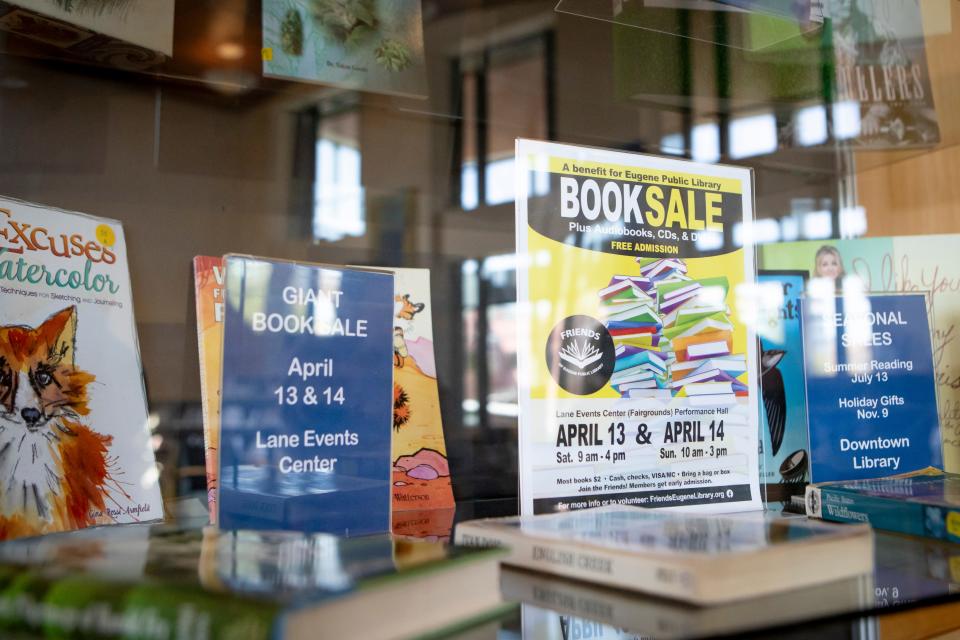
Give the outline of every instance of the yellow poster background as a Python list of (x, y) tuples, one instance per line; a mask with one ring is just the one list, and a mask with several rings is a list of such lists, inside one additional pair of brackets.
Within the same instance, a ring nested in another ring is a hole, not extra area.
[[(545, 353), (547, 339), (555, 325), (570, 315), (587, 315), (602, 320), (604, 314), (598, 291), (608, 286), (612, 275), (640, 275), (640, 266), (632, 256), (615, 255), (563, 244), (528, 229), (528, 259), (530, 333), (530, 396), (535, 399), (558, 398), (620, 398), (619, 394), (608, 385), (590, 396), (577, 396), (562, 389), (554, 380), (547, 367)], [(730, 309), (730, 319), (734, 326), (733, 353), (747, 353), (747, 329), (738, 314), (733, 298), (736, 287), (746, 279), (744, 251), (740, 249), (722, 255), (700, 258), (683, 258), (688, 268), (687, 275), (694, 280), (722, 275), (727, 277), (729, 284), (726, 302)]]

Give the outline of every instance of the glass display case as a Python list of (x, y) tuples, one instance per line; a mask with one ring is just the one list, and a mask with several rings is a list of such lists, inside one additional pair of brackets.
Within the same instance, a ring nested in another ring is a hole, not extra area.
[[(927, 411), (940, 426), (943, 467), (960, 473), (960, 349), (954, 325), (960, 321), (960, 151), (960, 7), (952, 0), (523, 0), (10, 0), (0, 5), (0, 197), (120, 222), (122, 237), (91, 222), (79, 249), (122, 247), (130, 270), (125, 311), (135, 326), (130, 339), (122, 322), (103, 336), (133, 346), (143, 371), (145, 408), (135, 390), (115, 391), (103, 379), (137, 379), (123, 364), (85, 383), (91, 402), (112, 403), (117, 423), (145, 418), (150, 450), (126, 454), (158, 463), (131, 467), (118, 486), (157, 487), (168, 519), (194, 530), (207, 524), (208, 472), (197, 295), (196, 256), (247, 255), (294, 262), (430, 270), (427, 293), (394, 301), (432, 320), (433, 367), (439, 405), (428, 421), (439, 432), (455, 508), (430, 525), (411, 516), (406, 531), (449, 541), (453, 521), (519, 513), (520, 482), (518, 353), (525, 349), (517, 323), (528, 311), (516, 288), (527, 254), (518, 251), (516, 200), (548, 196), (557, 185), (536, 175), (520, 185), (515, 143), (522, 138), (751, 169), (752, 220), (696, 247), (701, 255), (750, 247), (760, 273), (794, 274), (800, 283), (828, 280), (825, 292), (908, 293), (925, 295), (936, 389)], [(877, 617), (878, 611), (949, 605), (960, 582), (953, 547), (883, 534), (874, 585), (845, 607), (812, 607), (792, 616), (790, 603), (771, 603), (771, 617), (748, 627), (727, 626), (682, 609), (650, 607), (645, 615), (667, 626), (632, 629), (636, 634), (677, 637), (754, 632), (913, 637), (921, 618)], [(591, 622), (584, 609), (527, 605), (463, 632), (463, 637), (634, 637), (613, 629), (634, 617), (595, 617)], [(761, 447), (773, 452), (757, 478), (771, 504), (787, 503), (809, 477), (811, 450), (772, 425), (767, 393), (757, 397)], [(13, 270), (24, 246), (46, 248), (26, 231), (41, 224), (0, 211), (0, 340), (9, 328), (43, 321), (15, 311), (29, 288)], [(27, 422), (13, 383), (0, 376), (1, 412)], [(107, 341), (78, 346), (76, 358), (113, 367)], [(55, 342), (98, 324), (82, 315), (58, 320)], [(39, 485), (14, 487), (15, 467), (2, 504), (28, 503)], [(804, 384), (783, 373), (780, 394), (804, 396)], [(242, 363), (249, 377), (271, 356), (259, 352)], [(886, 423), (893, 431), (920, 417), (913, 409)], [(781, 292), (772, 305), (791, 318), (791, 295)], [(358, 358), (348, 365), (359, 380), (371, 363)], [(600, 593), (598, 607), (627, 606)], [(22, 385), (42, 386), (33, 373)]]

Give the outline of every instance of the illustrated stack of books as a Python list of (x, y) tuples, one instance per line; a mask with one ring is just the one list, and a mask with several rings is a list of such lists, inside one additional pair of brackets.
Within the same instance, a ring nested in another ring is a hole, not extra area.
[(607, 327), (614, 341), (616, 358), (611, 384), (623, 397), (669, 397), (670, 393), (667, 385), (668, 357), (661, 344), (662, 321), (658, 311), (655, 287), (660, 271), (651, 276), (641, 272), (641, 276), (613, 275), (608, 286), (598, 292), (604, 307)]
[(675, 396), (688, 397), (691, 405), (723, 406), (736, 403), (736, 397), (747, 395), (747, 386), (737, 378), (746, 372), (746, 355), (733, 352), (733, 327), (726, 302), (729, 284), (725, 277), (694, 279), (687, 275), (687, 265), (683, 260), (671, 258), (637, 258), (641, 275), (614, 275), (608, 286), (599, 292), (605, 310), (606, 324), (616, 347), (616, 363), (610, 383), (622, 397), (670, 398)]

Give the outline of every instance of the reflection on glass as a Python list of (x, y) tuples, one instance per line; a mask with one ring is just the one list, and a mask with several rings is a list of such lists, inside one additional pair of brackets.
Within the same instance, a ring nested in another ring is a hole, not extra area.
[(740, 246), (778, 241), (781, 237), (779, 224), (775, 219), (755, 219), (752, 224), (745, 228), (742, 223), (738, 223), (734, 226), (733, 233), (734, 241), (735, 245)]
[(482, 275), (489, 289), (489, 305), (486, 310), (486, 338), (485, 355), (487, 362), (486, 370), (488, 374), (485, 398), (487, 414), (492, 426), (511, 426), (518, 413), (517, 381), (516, 374), (517, 342), (516, 322), (517, 306), (515, 300), (515, 277), (517, 265), (517, 255), (512, 253), (488, 257), (483, 264)]
[(812, 211), (805, 214), (803, 218), (803, 235), (809, 239), (823, 239), (831, 237), (833, 233), (833, 225), (831, 212), (826, 210)]
[(800, 223), (797, 217), (791, 216), (781, 218), (781, 239), (786, 242), (797, 240), (800, 236)]
[(867, 219), (865, 207), (858, 206), (856, 207), (847, 207), (841, 208), (839, 217), (840, 233), (840, 238), (852, 238), (865, 235), (867, 231)]
[(479, 266), (477, 260), (465, 260), (461, 267), (461, 301), (462, 307), (461, 316), (463, 328), (463, 398), (462, 403), (463, 421), (464, 427), (477, 427), (480, 422), (479, 412), (478, 355), (477, 343), (478, 335), (479, 276), (478, 278)]
[(731, 121), (729, 129), (730, 137), (730, 156), (734, 159), (738, 159), (770, 153), (776, 150), (778, 145), (776, 120), (772, 113), (763, 113), (735, 118)]
[[(464, 426), (469, 427), (515, 427), (518, 411), (516, 358), (517, 346), (517, 307), (515, 295), (516, 253), (489, 256), (480, 263), (474, 260), (465, 261), (461, 268), (462, 292), (462, 314), (464, 337), (463, 400), (462, 405)], [(530, 258), (542, 265), (545, 256), (535, 255)], [(541, 308), (533, 312), (550, 312)]]
[(314, 193), (313, 234), (316, 239), (334, 241), (347, 237), (363, 236), (366, 231), (363, 192), (361, 184), (361, 157), (358, 140), (359, 114), (355, 110), (339, 114), (322, 117), (318, 128)]
[(464, 73), (461, 80), (461, 105), (462, 115), (461, 128), (462, 162), (460, 180), (460, 207), (465, 210), (471, 210), (479, 207), (479, 177), (477, 157), (477, 116), (476, 112), (477, 100), (477, 75), (473, 71)]
[(463, 164), (461, 172), (461, 186), (460, 205), (462, 209), (467, 210), (475, 209), (479, 204), (479, 194), (478, 173), (475, 161), (470, 161)]
[(858, 102), (852, 101), (845, 101), (832, 104), (832, 115), (835, 137), (839, 140), (855, 138), (860, 135), (861, 125), (860, 106)]
[(811, 375), (834, 369), (838, 359), (834, 319), (836, 315), (836, 284), (834, 278), (814, 276), (808, 283), (808, 295), (804, 302), (809, 308), (808, 316), (812, 320), (804, 326), (809, 337), (806, 346), (808, 363), (816, 364), (814, 367), (808, 367), (807, 371)]
[(485, 197), (488, 205), (497, 205), (512, 202), (515, 196), (514, 160), (512, 156), (488, 162), (486, 166)]
[(795, 113), (798, 144), (805, 146), (810, 146), (820, 144), (826, 141), (828, 136), (827, 117), (826, 110), (823, 105), (819, 104), (802, 108)]
[[(547, 33), (536, 34), (469, 52), (457, 61), (459, 72), (455, 88), (460, 100), (459, 139), (459, 154), (455, 176), (459, 191), (452, 200), (466, 211), (514, 202), (516, 184), (514, 174), (514, 144), (517, 137), (549, 139), (550, 107), (547, 101), (548, 84)], [(530, 186), (531, 192), (539, 195), (549, 192), (549, 181), (543, 178), (534, 179)]]
[(684, 137), (682, 133), (672, 133), (666, 135), (661, 138), (660, 147), (661, 152), (665, 154), (683, 156), (685, 153)]
[(695, 161), (709, 163), (719, 162), (721, 155), (719, 129), (717, 123), (702, 123), (694, 126), (692, 130), (692, 156)]
[(785, 328), (780, 316), (785, 306), (785, 298), (783, 286), (780, 282), (768, 281), (769, 282), (743, 283), (737, 286), (735, 302), (738, 313), (745, 323), (756, 331), (758, 337), (773, 342), (782, 343), (784, 340)]

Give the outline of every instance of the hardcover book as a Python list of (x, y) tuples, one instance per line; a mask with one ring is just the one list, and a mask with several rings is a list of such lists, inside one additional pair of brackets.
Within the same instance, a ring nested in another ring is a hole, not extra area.
[[(561, 513), (470, 521), (456, 525), (454, 533), (455, 544), (508, 547), (510, 552), (503, 562), (517, 567), (703, 605), (712, 605), (822, 584), (871, 572), (873, 567), (873, 536), (868, 526), (834, 527), (800, 518), (762, 512), (727, 515), (697, 515), (631, 507), (612, 506)], [(806, 560), (787, 573), (782, 568), (799, 554)]]
[(960, 475), (945, 473), (933, 467), (909, 473), (873, 479), (821, 483), (808, 486), (806, 490), (806, 508), (808, 516), (838, 522), (868, 523), (874, 528), (960, 543)]
[(195, 286), (195, 291), (202, 408), (208, 506), (210, 511), (211, 521), (215, 523), (220, 426), (223, 322), (224, 302), (223, 294), (225, 281), (223, 259), (219, 257), (198, 256), (193, 259)]
[(45, 633), (47, 637), (120, 638), (205, 638), (209, 640), (274, 640), (326, 637), (398, 638), (421, 636), (455, 626), (464, 626), (504, 610), (496, 583), (500, 552), (454, 549), (438, 543), (394, 539), (381, 535), (346, 539), (322, 534), (199, 531), (164, 527), (136, 527), (138, 535), (57, 536), (38, 547), (30, 541), (0, 550), (0, 633)]
[(345, 88), (418, 97), (425, 97), (427, 90), (420, 0), (263, 0), (263, 72), (265, 76), (321, 83)]
[(115, 221), (0, 197), (0, 427), (0, 540), (107, 524), (144, 522), (164, 517), (148, 423), (148, 411), (133, 311), (123, 227)]
[(394, 283), (390, 272), (298, 263), (235, 255), (225, 257), (226, 287), (225, 291), (220, 465), (217, 504), (221, 528), (292, 529), (353, 535), (389, 531), (391, 510), (392, 354)]

